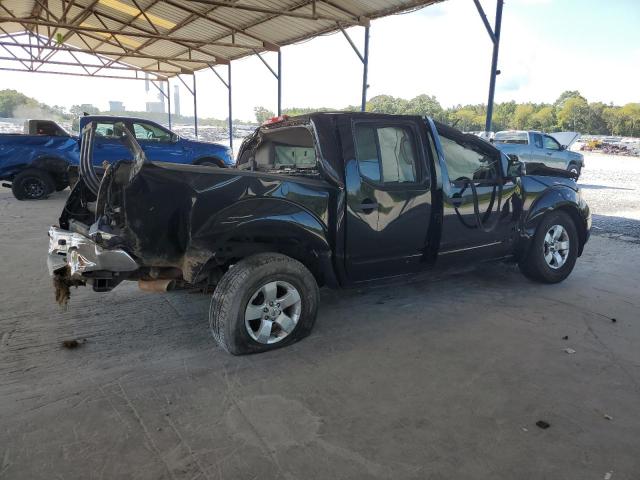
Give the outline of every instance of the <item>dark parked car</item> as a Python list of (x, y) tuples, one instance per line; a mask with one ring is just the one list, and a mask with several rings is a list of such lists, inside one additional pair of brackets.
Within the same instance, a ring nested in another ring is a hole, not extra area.
[(588, 208), (569, 172), (540, 166), (533, 175), (522, 175), (522, 166), (483, 140), (423, 117), (359, 113), (319, 113), (284, 119), (262, 126), (241, 145), (237, 170), (149, 162), (131, 135), (126, 138), (137, 160), (109, 166), (100, 184), (92, 169), (90, 149), (83, 152), (81, 163), (82, 178), (72, 193), (56, 227), (50, 228), (49, 265), (61, 303), (69, 298), (68, 286), (89, 283), (97, 291), (108, 291), (124, 280), (137, 280), (143, 288), (163, 288), (175, 281), (216, 286), (208, 317), (215, 340), (230, 353), (239, 354), (262, 351), (290, 344), (311, 332), (319, 302), (318, 286), (343, 287), (455, 264), (505, 258), (518, 262), (523, 273), (534, 280), (550, 283), (562, 281), (570, 274), (589, 237), (591, 218)]

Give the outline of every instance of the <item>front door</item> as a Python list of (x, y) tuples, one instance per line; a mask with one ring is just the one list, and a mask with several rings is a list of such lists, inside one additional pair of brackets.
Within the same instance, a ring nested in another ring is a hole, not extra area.
[(347, 198), (346, 211), (346, 254), (345, 259), (347, 275), (353, 281), (362, 281), (402, 274), (414, 271), (425, 265), (424, 259), (431, 214), (431, 177), (424, 147), (426, 140), (425, 133), (419, 123), (408, 120), (359, 120), (342, 119), (340, 129), (345, 165)]
[(182, 146), (178, 142), (174, 141), (175, 138), (170, 131), (148, 122), (140, 121), (133, 121), (131, 124), (131, 130), (143, 150), (148, 160), (155, 161), (178, 163), (185, 163), (185, 152)]
[(440, 245), (439, 262), (469, 258), (486, 258), (497, 257), (509, 252), (515, 237), (517, 222), (522, 206), (521, 200), (517, 193), (519, 189), (514, 178), (507, 178), (502, 174), (506, 166), (506, 159), (494, 147), (477, 137), (462, 133), (449, 127), (439, 125), (438, 129), (444, 160), (442, 167), (443, 177), (443, 229)]
[(533, 161), (541, 163), (549, 167), (562, 169), (566, 169), (566, 155), (557, 141), (552, 136), (541, 134), (542, 148), (536, 148), (536, 157)]
[(125, 145), (122, 141), (122, 132), (117, 120), (100, 120), (96, 124), (94, 150), (93, 151), (93, 164), (101, 167), (105, 161), (111, 164), (121, 160), (131, 160), (131, 154)]

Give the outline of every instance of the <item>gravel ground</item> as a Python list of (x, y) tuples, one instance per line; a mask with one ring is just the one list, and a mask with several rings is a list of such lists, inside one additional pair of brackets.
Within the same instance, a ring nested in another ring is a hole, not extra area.
[(615, 156), (592, 153), (585, 153), (585, 160), (586, 166), (579, 181), (580, 186), (593, 214), (593, 235), (603, 234), (620, 237), (626, 240), (640, 241), (640, 158), (634, 157)]

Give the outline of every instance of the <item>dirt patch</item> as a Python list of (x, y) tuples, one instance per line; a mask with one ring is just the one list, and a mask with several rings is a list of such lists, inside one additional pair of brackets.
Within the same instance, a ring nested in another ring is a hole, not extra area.
[(66, 307), (70, 298), (70, 287), (86, 286), (86, 282), (81, 280), (72, 279), (70, 275), (70, 267), (67, 266), (55, 272), (53, 278), (53, 283), (55, 294), (55, 299), (58, 304), (63, 307)]

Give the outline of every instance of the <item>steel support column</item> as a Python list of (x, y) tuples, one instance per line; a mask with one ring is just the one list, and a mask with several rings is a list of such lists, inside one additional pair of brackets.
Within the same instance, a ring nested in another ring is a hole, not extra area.
[(362, 63), (363, 67), (362, 96), (361, 94), (361, 111), (365, 112), (366, 108), (368, 82), (368, 73), (369, 51), (369, 26), (365, 25), (364, 40), (364, 53), (361, 53), (351, 38), (341, 25), (338, 24), (339, 29), (343, 34)]
[(172, 127), (171, 110), (171, 96), (170, 83), (168, 78), (166, 82), (167, 86), (167, 103), (168, 123), (168, 127), (170, 131)]
[(193, 83), (191, 87), (182, 79), (180, 75), (176, 75), (176, 78), (181, 81), (181, 82), (185, 87), (193, 96), (194, 116), (194, 129), (195, 137), (198, 138), (198, 128), (197, 105), (197, 97), (196, 82), (195, 71), (191, 74), (193, 77)]
[(214, 67), (210, 65), (209, 67), (227, 89), (228, 91), (228, 128), (230, 148), (233, 149), (233, 129), (232, 106), (232, 80), (231, 63), (227, 63), (228, 71), (227, 81), (224, 80), (220, 74), (216, 71)]
[(229, 62), (228, 67), (228, 77), (227, 81), (228, 85), (228, 130), (230, 147), (233, 152), (233, 128), (232, 105), (232, 81), (231, 62)]
[(281, 74), (282, 70), (281, 65), (281, 52), (279, 49), (277, 52), (277, 72), (272, 68), (260, 54), (258, 51), (254, 50), (254, 52), (257, 56), (277, 80), (277, 115), (280, 116), (282, 111), (281, 104), (282, 97), (281, 80)]
[(493, 50), (490, 77), (489, 92), (487, 106), (487, 113), (485, 127), (485, 132), (490, 132), (492, 127), (492, 120), (496, 79), (497, 76), (500, 72), (497, 67), (503, 8), (504, 0), (496, 0), (496, 12), (494, 29), (492, 29), (481, 5), (478, 0), (473, 0), (476, 6), (482, 20), (493, 44)]
[(368, 72), (369, 50), (369, 26), (366, 26), (365, 29), (364, 51), (363, 62), (363, 78), (362, 91), (361, 110), (363, 113), (366, 109), (367, 94), (368, 84)]
[(193, 97), (194, 119), (194, 125), (195, 137), (198, 138), (198, 124), (197, 103), (196, 77), (195, 72), (193, 74)]

